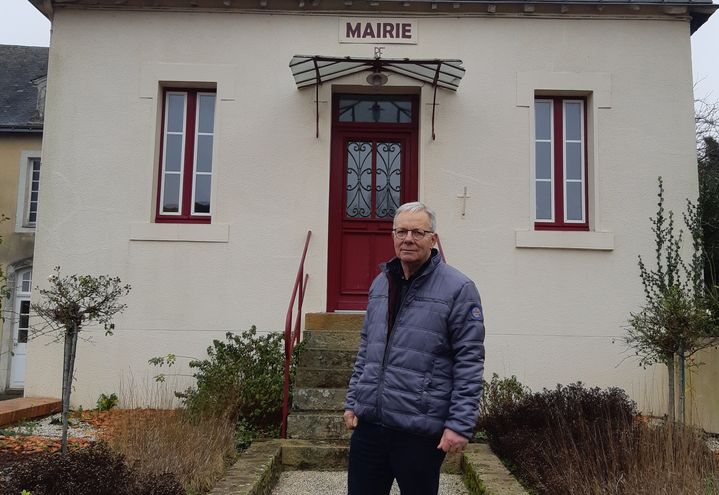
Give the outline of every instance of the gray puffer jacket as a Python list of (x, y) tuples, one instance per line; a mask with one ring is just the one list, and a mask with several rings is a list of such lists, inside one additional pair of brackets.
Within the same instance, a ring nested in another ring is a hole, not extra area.
[(423, 435), (440, 437), (445, 427), (467, 438), (472, 436), (478, 414), (484, 365), (484, 322), (479, 294), (473, 282), (459, 271), (442, 262), (434, 249), (433, 256), (425, 271), (413, 281), (399, 310), (388, 342), (390, 263), (382, 265), (382, 270), (370, 287), (367, 313), (361, 333), (361, 341), (345, 403), (345, 410), (352, 410), (360, 420)]

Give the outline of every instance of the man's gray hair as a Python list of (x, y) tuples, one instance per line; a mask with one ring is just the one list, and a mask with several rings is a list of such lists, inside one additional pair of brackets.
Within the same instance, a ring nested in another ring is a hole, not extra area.
[(393, 224), (396, 223), (397, 216), (401, 213), (406, 212), (426, 212), (430, 220), (431, 226), (431, 230), (436, 233), (436, 216), (435, 211), (428, 207), (423, 203), (418, 201), (416, 202), (412, 202), (406, 203), (402, 205), (396, 210), (394, 218)]

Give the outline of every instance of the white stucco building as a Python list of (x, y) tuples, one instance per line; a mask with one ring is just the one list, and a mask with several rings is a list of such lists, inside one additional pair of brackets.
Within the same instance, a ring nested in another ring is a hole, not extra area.
[[(486, 317), (487, 372), (516, 376), (533, 389), (581, 380), (590, 385), (623, 387), (647, 410), (662, 402), (664, 369), (642, 370), (616, 339), (624, 335), (628, 315), (643, 302), (636, 255), (654, 252), (648, 220), (656, 211), (657, 176), (664, 177), (669, 207), (679, 212), (697, 193), (690, 36), (716, 8), (705, 1), (600, 1), (547, 2), (305, 0), (77, 0), (32, 0), (52, 21), (42, 175), (33, 277), (41, 286), (56, 264), (66, 273), (108, 273), (134, 286), (112, 338), (90, 328), (96, 342), (79, 347), (74, 401), (91, 406), (100, 393), (116, 391), (124, 375), (152, 375), (147, 359), (165, 353), (200, 355), (213, 338), (256, 324), (260, 330), (281, 330), (306, 233), (313, 231), (305, 269), (310, 276), (304, 311), (358, 310), (377, 262), (391, 253), (391, 213), (397, 203), (419, 198), (438, 211), (439, 232), (447, 261), (475, 279), (482, 295)], [(29, 342), (26, 395), (59, 395), (62, 350), (39, 339)]]

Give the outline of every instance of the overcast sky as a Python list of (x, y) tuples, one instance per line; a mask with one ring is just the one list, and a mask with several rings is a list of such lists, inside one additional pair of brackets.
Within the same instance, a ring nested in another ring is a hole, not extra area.
[[(42, 15), (26, 0), (0, 0), (0, 44), (10, 44), (40, 46), (48, 46), (50, 35), (50, 22)], [(719, 11), (692, 36), (693, 71), (695, 84), (695, 97), (704, 98), (711, 102), (719, 102)]]

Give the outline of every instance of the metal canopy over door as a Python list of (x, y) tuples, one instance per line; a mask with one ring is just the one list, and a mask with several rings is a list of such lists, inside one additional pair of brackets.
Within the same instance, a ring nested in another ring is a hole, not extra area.
[(403, 203), (417, 199), (418, 98), (413, 95), (335, 95), (333, 102), (333, 117), (329, 213), (328, 288), (328, 310), (366, 310), (369, 285), (379, 271), (378, 265), (394, 256), (391, 234), (393, 218), (397, 207)]

